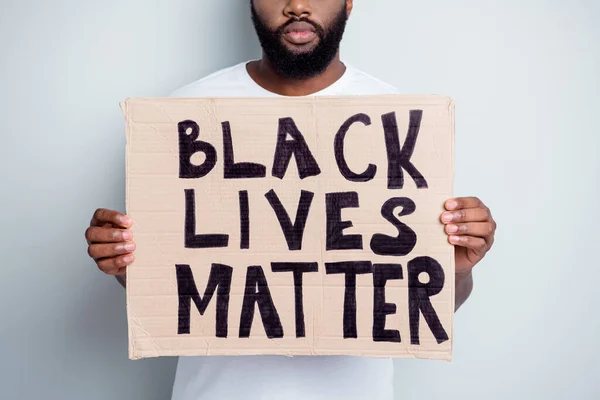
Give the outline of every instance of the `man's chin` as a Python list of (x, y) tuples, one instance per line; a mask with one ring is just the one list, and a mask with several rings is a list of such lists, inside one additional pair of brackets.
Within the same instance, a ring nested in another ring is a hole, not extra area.
[(294, 44), (282, 38), (282, 44), (284, 48), (292, 54), (297, 55), (304, 55), (309, 54), (316, 49), (318, 45), (318, 41), (304, 44)]

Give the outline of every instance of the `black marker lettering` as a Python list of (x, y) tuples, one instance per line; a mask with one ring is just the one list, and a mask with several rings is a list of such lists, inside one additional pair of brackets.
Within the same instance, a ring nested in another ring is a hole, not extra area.
[(372, 263), (368, 261), (356, 261), (354, 262), (348, 262), (326, 263), (325, 265), (327, 274), (345, 274), (345, 294), (344, 299), (343, 326), (344, 338), (357, 338), (356, 315), (356, 275), (370, 273), (372, 269)]
[(273, 302), (266, 278), (263, 270), (261, 266), (250, 266), (247, 271), (246, 284), (240, 320), (239, 338), (249, 338), (254, 315), (255, 305), (257, 303), (263, 324), (267, 337), (271, 339), (283, 337), (283, 330), (278, 313)]
[(196, 234), (196, 223), (195, 200), (195, 189), (185, 189), (185, 197), (186, 201), (185, 214), (185, 224), (184, 228), (185, 234), (185, 248), (211, 248), (228, 247), (229, 235), (225, 234)]
[(303, 273), (318, 272), (318, 263), (314, 262), (312, 263), (271, 263), (272, 272), (293, 272), (295, 292), (295, 306), (296, 328), (296, 337), (301, 338), (305, 337), (305, 323), (303, 301)]
[(326, 229), (327, 233), (326, 240), (326, 250), (340, 250), (363, 249), (362, 237), (360, 234), (344, 235), (343, 230), (353, 226), (352, 221), (342, 221), (341, 210), (344, 208), (354, 208), (359, 207), (359, 198), (357, 192), (345, 192), (341, 193), (326, 193)]
[(290, 218), (274, 190), (270, 190), (265, 196), (275, 212), (285, 237), (289, 250), (301, 250), (304, 231), (314, 193), (302, 190), (297, 210), (295, 221), (293, 225)]
[[(272, 175), (281, 179), (284, 177), (293, 154), (295, 157), (300, 179), (319, 175), (321, 171), (304, 138), (292, 118), (286, 117), (279, 120), (278, 138), (272, 171)], [(287, 137), (288, 133), (293, 139), (288, 142)]]
[(224, 178), (227, 179), (254, 178), (262, 178), (266, 176), (266, 167), (260, 164), (245, 162), (235, 163), (234, 158), (234, 154), (231, 131), (230, 124), (228, 121), (222, 123), (224, 154)]
[(240, 249), (249, 249), (249, 231), (250, 227), (249, 212), (249, 206), (248, 191), (240, 191), (239, 194), (240, 216)]
[(386, 303), (385, 294), (385, 287), (388, 280), (396, 280), (403, 279), (402, 269), (402, 265), (398, 264), (373, 264), (373, 271), (374, 299), (373, 322), (373, 340), (376, 342), (401, 342), (400, 332), (397, 330), (391, 330), (385, 329), (387, 315), (392, 315), (396, 313), (396, 305), (391, 303)]
[(417, 240), (417, 235), (412, 229), (395, 217), (393, 213), (396, 208), (401, 206), (402, 210), (398, 216), (403, 216), (413, 214), (417, 206), (410, 198), (392, 198), (385, 202), (381, 211), (382, 216), (393, 225), (398, 231), (398, 236), (393, 237), (378, 233), (373, 235), (370, 245), (373, 252), (378, 255), (404, 256), (410, 253), (416, 244)]
[(197, 287), (195, 283), (192, 271), (189, 265), (176, 265), (176, 271), (178, 291), (179, 308), (178, 313), (178, 334), (190, 334), (191, 301), (193, 300), (196, 307), (201, 315), (203, 315), (214, 294), (217, 289), (216, 320), (216, 337), (226, 338), (228, 329), (228, 314), (230, 291), (232, 276), (232, 267), (219, 264), (212, 264), (211, 270), (204, 296), (200, 297)]
[[(444, 286), (445, 278), (444, 272), (440, 264), (435, 260), (429, 257), (418, 257), (408, 262), (409, 298), (409, 319), (411, 339), (411, 344), (416, 345), (420, 345), (419, 331), (420, 311), (424, 317), (438, 344), (442, 343), (448, 340), (448, 336), (441, 323), (430, 301), (430, 297), (440, 293)], [(429, 281), (426, 285), (419, 281), (419, 276), (422, 272), (426, 272), (429, 277)]]
[[(197, 123), (189, 120), (178, 123), (179, 143), (179, 178), (188, 179), (200, 178), (206, 176), (214, 167), (217, 161), (217, 154), (215, 148), (209, 143), (198, 140), (200, 129)], [(197, 152), (203, 152), (205, 155), (205, 161), (200, 165), (193, 165), (190, 158)], [(191, 129), (191, 134), (187, 134), (188, 129)]]
[(416, 183), (417, 188), (427, 188), (428, 184), (423, 176), (415, 167), (410, 160), (414, 151), (420, 128), (423, 110), (410, 110), (410, 117), (409, 128), (404, 146), (400, 149), (399, 132), (395, 113), (391, 113), (382, 115), (382, 121), (384, 130), (388, 161), (388, 189), (402, 189), (404, 185), (404, 178), (402, 168), (406, 170)]
[(356, 122), (360, 122), (367, 126), (371, 124), (370, 116), (360, 113), (362, 114), (357, 114), (349, 118), (340, 128), (335, 137), (334, 146), (335, 158), (340, 172), (347, 180), (355, 182), (365, 182), (373, 179), (376, 175), (377, 167), (370, 163), (368, 167), (362, 174), (357, 174), (350, 170), (344, 155), (344, 143), (345, 137), (350, 127)]

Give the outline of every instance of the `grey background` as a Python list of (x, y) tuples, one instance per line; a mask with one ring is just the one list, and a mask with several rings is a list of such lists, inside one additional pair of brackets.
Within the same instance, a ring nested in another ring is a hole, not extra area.
[[(597, 301), (599, 196), (598, 121), (600, 114), (600, 29), (596, 26), (600, 12), (599, 1), (466, 1), (421, 0), (413, 3), (395, 0), (357, 1), (343, 46), (343, 59), (407, 93), (445, 94), (456, 100), (456, 195), (478, 195), (490, 206), (499, 225), (494, 251), (476, 268), (474, 295), (456, 315), (454, 362), (397, 361), (398, 399), (600, 399), (598, 356), (600, 327)], [(124, 292), (114, 279), (102, 275), (88, 258), (83, 234), (95, 207), (124, 209), (124, 133), (118, 102), (130, 96), (161, 96), (215, 70), (261, 54), (250, 23), (246, 0), (54, 0), (0, 0), (0, 208), (3, 230), (0, 239), (1, 268), (0, 289), (0, 399), (168, 399), (174, 375), (175, 359), (128, 361)]]

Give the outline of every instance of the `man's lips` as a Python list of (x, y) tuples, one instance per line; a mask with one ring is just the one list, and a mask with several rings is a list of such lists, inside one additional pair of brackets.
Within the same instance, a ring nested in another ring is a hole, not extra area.
[(294, 44), (301, 45), (309, 43), (313, 41), (317, 35), (316, 34), (314, 26), (306, 22), (294, 22), (286, 27), (283, 32), (285, 39)]

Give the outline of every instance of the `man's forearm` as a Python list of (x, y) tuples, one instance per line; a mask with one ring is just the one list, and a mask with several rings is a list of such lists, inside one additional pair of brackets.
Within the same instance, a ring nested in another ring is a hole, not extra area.
[(470, 295), (473, 289), (473, 280), (472, 273), (470, 272), (467, 274), (455, 274), (455, 312), (463, 305)]

